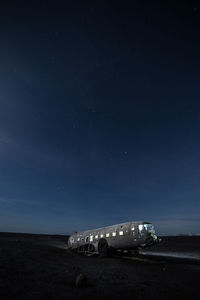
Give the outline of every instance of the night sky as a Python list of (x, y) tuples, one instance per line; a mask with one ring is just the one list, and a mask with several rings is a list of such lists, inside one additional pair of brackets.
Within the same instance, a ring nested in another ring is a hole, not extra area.
[(200, 3), (192, 1), (148, 1), (42, 1), (38, 4), (30, 1), (13, 3), (8, 1), (0, 3), (0, 231), (67, 234), (77, 230), (84, 230), (134, 220), (141, 220), (153, 222), (159, 234), (200, 233)]

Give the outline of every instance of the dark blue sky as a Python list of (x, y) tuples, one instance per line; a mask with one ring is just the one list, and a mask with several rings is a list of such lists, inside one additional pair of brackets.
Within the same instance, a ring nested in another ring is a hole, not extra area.
[(200, 7), (197, 1), (170, 1), (159, 4), (152, 1), (109, 1), (85, 1), (61, 4), (57, 1), (51, 3), (43, 1), (39, 4), (27, 2), (16, 5), (7, 3), (0, 6), (0, 231), (8, 231), (46, 233), (69, 233), (75, 230), (81, 230), (133, 220), (145, 220), (153, 222), (159, 234), (200, 233), (200, 17)]

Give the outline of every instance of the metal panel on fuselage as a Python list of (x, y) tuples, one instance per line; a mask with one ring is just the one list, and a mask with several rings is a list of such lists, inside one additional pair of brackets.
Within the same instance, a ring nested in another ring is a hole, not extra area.
[[(139, 235), (138, 234), (138, 224), (133, 222), (130, 222), (126, 223), (117, 225), (117, 232), (116, 239), (111, 238), (109, 243), (110, 247), (117, 249), (125, 250), (126, 249), (132, 249), (136, 247), (141, 243), (141, 239)], [(123, 232), (122, 236), (118, 233)], [(134, 230), (131, 229), (134, 228)]]
[(127, 248), (129, 245), (131, 241), (130, 240), (130, 223), (124, 223), (126, 224), (122, 224), (116, 225), (115, 231), (116, 229), (116, 236), (114, 237), (111, 235), (109, 242), (109, 246), (116, 249), (120, 249)]

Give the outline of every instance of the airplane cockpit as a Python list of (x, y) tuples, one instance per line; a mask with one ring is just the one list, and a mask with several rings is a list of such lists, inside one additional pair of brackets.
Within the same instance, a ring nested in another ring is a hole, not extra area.
[(138, 228), (140, 236), (141, 235), (143, 235), (147, 233), (147, 232), (151, 235), (154, 240), (158, 239), (157, 238), (157, 235), (156, 237), (154, 226), (150, 223), (142, 223), (144, 224), (139, 224)]

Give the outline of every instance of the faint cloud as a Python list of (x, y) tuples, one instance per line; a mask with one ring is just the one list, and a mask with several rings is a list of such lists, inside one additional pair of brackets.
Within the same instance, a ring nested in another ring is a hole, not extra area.
[(15, 153), (22, 150), (19, 142), (15, 139), (9, 134), (6, 131), (0, 130), (0, 155), (3, 156), (7, 155), (9, 153), (14, 151)]
[(33, 204), (38, 205), (39, 203), (38, 201), (28, 200), (20, 199), (12, 198), (4, 196), (0, 196), (0, 204), (16, 204), (14, 203), (18, 204), (16, 203), (25, 204), (31, 204), (31, 205)]
[(8, 202), (8, 199), (4, 197), (0, 196), (0, 203), (3, 203)]
[(14, 152), (16, 156), (16, 154), (22, 154), (24, 155), (23, 160), (27, 159), (30, 161), (36, 162), (41, 164), (45, 164), (50, 163), (55, 166), (57, 167), (61, 167), (67, 169), (77, 168), (79, 165), (79, 160), (75, 155), (71, 154), (66, 155), (62, 155), (59, 153), (47, 152), (46, 149), (40, 149), (37, 147), (35, 147), (15, 138), (7, 132), (2, 130), (0, 130), (0, 154), (3, 158), (7, 155), (9, 155)]

